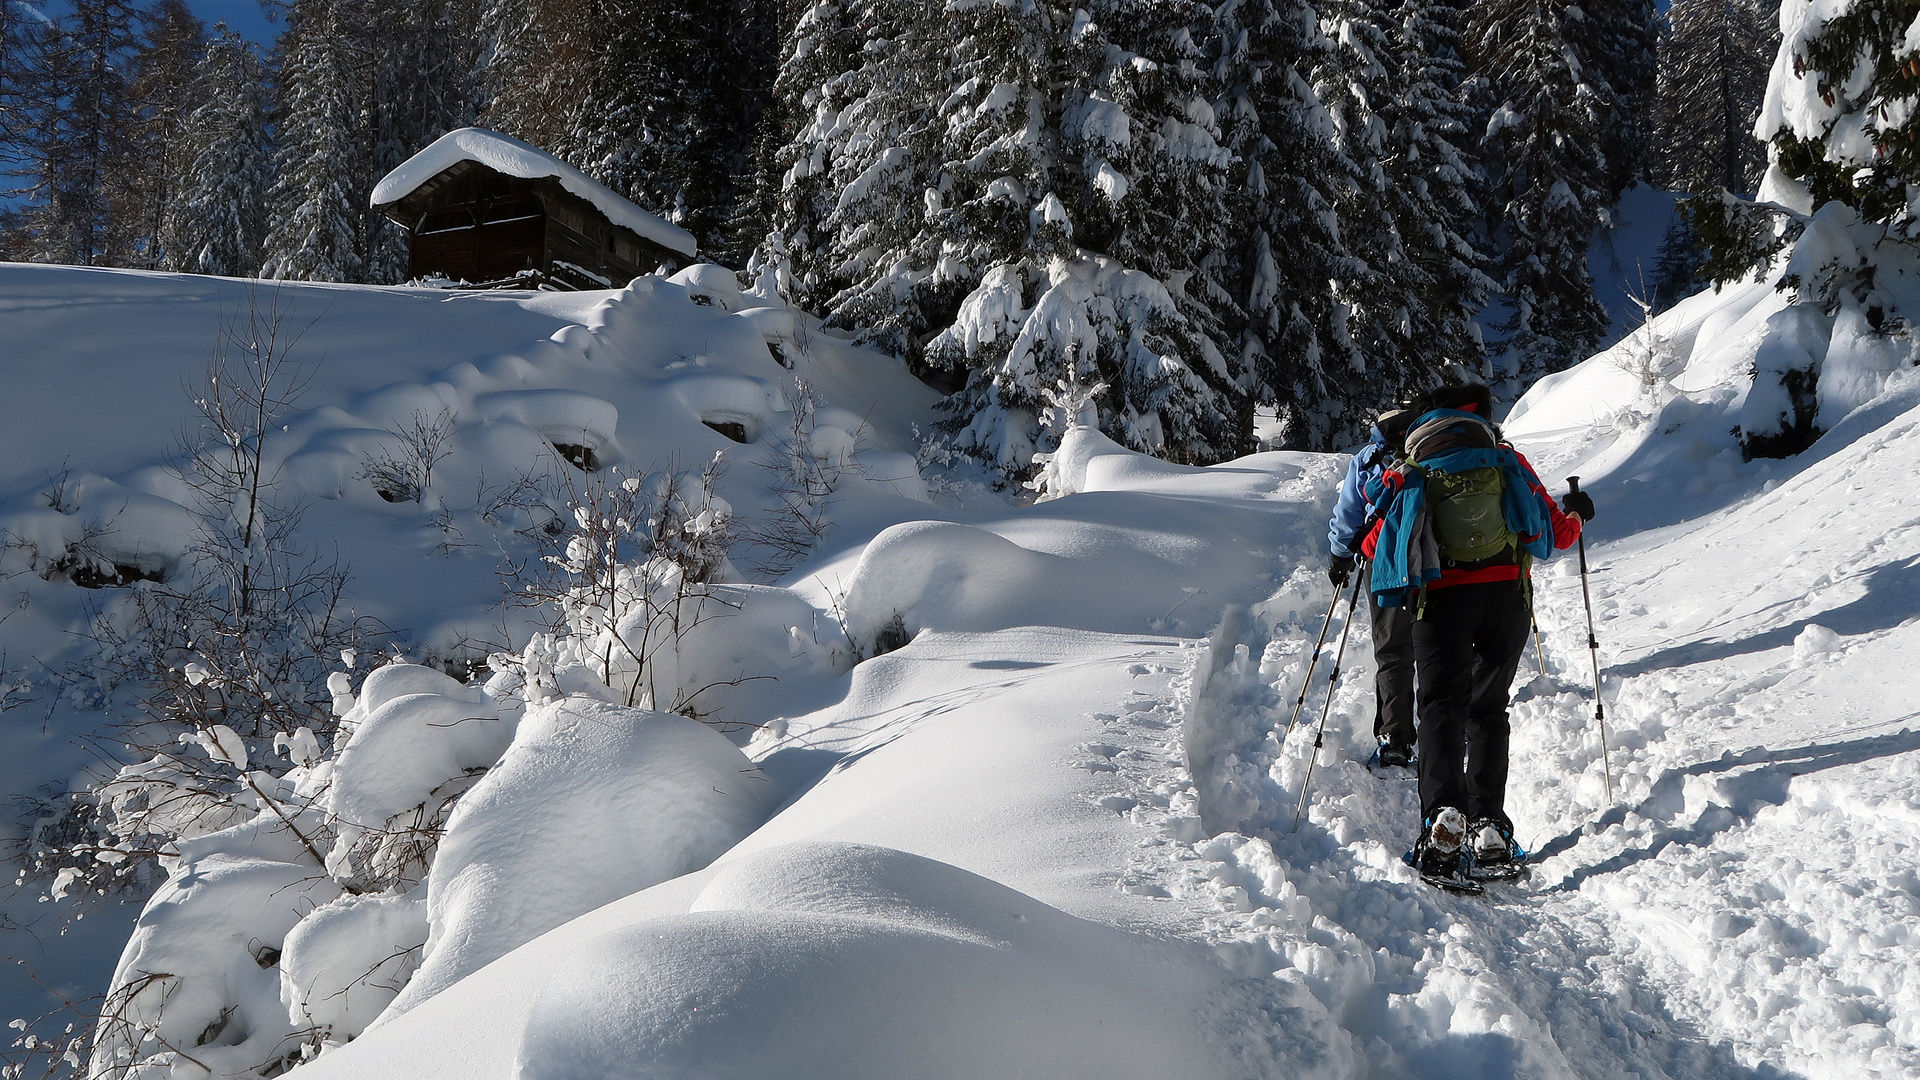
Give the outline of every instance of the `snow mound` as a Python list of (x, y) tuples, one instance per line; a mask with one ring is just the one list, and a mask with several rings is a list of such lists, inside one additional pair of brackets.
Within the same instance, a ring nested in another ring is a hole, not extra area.
[[(337, 821), (338, 839), (327, 859), (329, 872), (342, 881), (382, 887), (412, 874), (443, 807), (469, 788), (478, 775), (498, 760), (512, 738), (514, 713), (494, 709), (480, 688), (465, 688), (444, 674), (414, 665), (395, 664), (369, 675), (360, 699), (340, 722), (350, 736), (335, 762), (326, 808)], [(429, 685), (439, 692), (398, 692)]]
[(523, 141), (484, 128), (466, 127), (446, 133), (389, 173), (374, 187), (369, 204), (375, 207), (398, 201), (438, 174), (463, 161), (472, 161), (507, 175), (525, 179), (556, 178), (567, 191), (588, 201), (615, 223), (684, 256), (692, 257), (696, 251), (696, 239), (688, 232), (644, 210), (571, 165)]
[(534, 1003), (517, 1064), (522, 1080), (606, 1080), (647, 1077), (779, 1076), (793, 1080), (896, 1080), (1025, 1076), (1094, 1080), (1123, 1076), (1241, 1077), (1276, 1074), (1283, 1060), (1302, 1078), (1349, 1076), (1353, 1063), (1344, 1048), (1302, 1047), (1286, 1034), (1316, 1028), (1272, 996), (1255, 995), (1200, 949), (1159, 942), (1075, 918), (992, 881), (940, 862), (889, 849), (845, 844), (794, 844), (731, 861), (715, 874), (686, 913), (622, 927), (573, 952)]
[(607, 902), (701, 868), (732, 846), (762, 821), (774, 802), (772, 786), (740, 751), (713, 729), (686, 717), (573, 699), (529, 708), (512, 747), (460, 803), (448, 822), (426, 889), (431, 928), (420, 968), (392, 1008), (402, 1013), (529, 940)]
[[(1076, 429), (1048, 467), (1061, 479), (1060, 496), (1002, 516), (976, 515), (966, 522), (915, 520), (886, 528), (865, 545), (845, 578), (834, 564), (815, 572), (817, 581), (844, 580), (843, 616), (850, 637), (885, 652), (924, 630), (981, 631), (1028, 625), (1049, 625), (1116, 633), (1181, 629), (1204, 632), (1222, 609), (1222, 600), (1271, 577), (1278, 547), (1290, 548), (1298, 526), (1325, 517), (1325, 475), (1339, 463), (1323, 455), (1268, 453), (1205, 469), (1173, 465), (1124, 448), (1092, 428)], [(1310, 547), (1288, 558), (1316, 559)]]
[(1206, 470), (1169, 462), (1129, 450), (1089, 424), (1079, 424), (1068, 429), (1056, 451), (1044, 456), (1043, 469), (1038, 482), (1045, 498), (1051, 499), (1086, 491), (1124, 489), (1135, 485), (1140, 479), (1203, 475)]
[(421, 948), (428, 936), (426, 904), (419, 889), (406, 895), (342, 896), (309, 914), (288, 934), (281, 960), (281, 997), (296, 1028), (321, 1028), (330, 1040), (341, 1042), (358, 1036), (389, 1006), (419, 965)]
[[(290, 931), (314, 908), (335, 898), (340, 887), (313, 866), (214, 853), (177, 868), (147, 905), (114, 974), (115, 995), (107, 1007), (116, 1020), (102, 1024), (90, 1075), (114, 1075), (157, 1054), (163, 1062), (175, 1059), (171, 1048), (189, 1047), (193, 1058), (219, 1077), (249, 1071), (285, 1053), (297, 1024), (290, 1024), (279, 996), (280, 973), (274, 970)], [(151, 1075), (170, 1075), (163, 1067)]]

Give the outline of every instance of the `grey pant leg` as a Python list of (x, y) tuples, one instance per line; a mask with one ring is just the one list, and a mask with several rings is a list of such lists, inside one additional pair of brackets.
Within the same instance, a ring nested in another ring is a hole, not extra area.
[(1376, 740), (1410, 747), (1415, 742), (1415, 660), (1413, 644), (1413, 611), (1406, 606), (1386, 608), (1374, 603), (1370, 589), (1370, 567), (1360, 575), (1360, 587), (1369, 591), (1372, 620), (1372, 637), (1376, 668), (1376, 713), (1374, 728)]

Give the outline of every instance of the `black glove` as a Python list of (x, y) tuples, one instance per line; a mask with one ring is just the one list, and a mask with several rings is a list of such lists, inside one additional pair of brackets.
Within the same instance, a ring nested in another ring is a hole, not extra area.
[(1589, 494), (1583, 491), (1572, 491), (1562, 499), (1562, 508), (1564, 512), (1578, 516), (1585, 522), (1589, 522), (1595, 517), (1595, 509), (1594, 504)]
[(1328, 570), (1329, 579), (1336, 588), (1344, 588), (1348, 581), (1356, 564), (1355, 557), (1351, 556), (1332, 555)]

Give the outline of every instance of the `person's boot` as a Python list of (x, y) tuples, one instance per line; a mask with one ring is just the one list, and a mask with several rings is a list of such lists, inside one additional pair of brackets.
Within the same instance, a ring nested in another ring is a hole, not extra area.
[(1472, 838), (1473, 868), (1471, 873), (1475, 878), (1496, 879), (1510, 879), (1524, 872), (1525, 853), (1514, 839), (1510, 824), (1501, 819), (1481, 818), (1474, 820), (1468, 830)]
[(1415, 756), (1414, 747), (1410, 744), (1402, 744), (1383, 740), (1378, 747), (1378, 762), (1381, 767), (1411, 768), (1414, 764)]
[(1510, 827), (1495, 818), (1480, 818), (1471, 823), (1468, 831), (1474, 838), (1474, 856), (1479, 865), (1490, 866), (1512, 862), (1514, 858), (1514, 844)]
[(1468, 835), (1467, 821), (1463, 813), (1454, 807), (1442, 807), (1426, 823), (1418, 853), (1417, 868), (1423, 876), (1435, 879), (1464, 879), (1460, 864), (1463, 845)]

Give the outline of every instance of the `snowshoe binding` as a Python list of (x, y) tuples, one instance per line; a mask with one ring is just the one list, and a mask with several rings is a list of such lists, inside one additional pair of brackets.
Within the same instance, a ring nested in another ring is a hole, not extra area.
[(1527, 852), (1513, 839), (1511, 826), (1503, 820), (1491, 818), (1480, 818), (1471, 823), (1467, 831), (1472, 838), (1467, 876), (1477, 881), (1512, 881), (1527, 873)]
[(1381, 742), (1367, 761), (1367, 767), (1377, 777), (1384, 779), (1414, 779), (1415, 753), (1413, 745)]
[(1456, 808), (1444, 807), (1426, 822), (1421, 836), (1414, 848), (1403, 857), (1403, 861), (1417, 870), (1422, 880), (1440, 889), (1463, 895), (1481, 895), (1485, 887), (1467, 874), (1469, 855), (1463, 848), (1469, 832), (1465, 816)]

